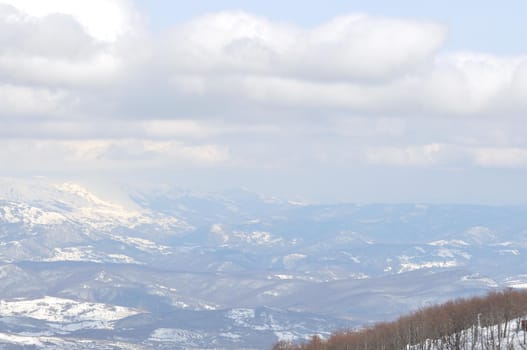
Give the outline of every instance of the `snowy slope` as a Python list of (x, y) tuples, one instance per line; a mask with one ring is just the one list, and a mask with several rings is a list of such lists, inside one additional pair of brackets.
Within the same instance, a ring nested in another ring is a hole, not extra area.
[[(521, 320), (527, 319), (527, 315), (504, 323), (487, 327), (479, 327), (476, 323), (473, 327), (456, 334), (458, 338), (460, 346), (460, 350), (485, 350), (489, 349), (498, 350), (527, 349), (527, 333), (520, 328)], [(451, 339), (427, 339), (424, 344), (410, 345), (406, 348), (409, 350), (417, 350), (424, 349), (435, 350), (448, 349), (453, 347), (452, 339), (456, 336), (452, 336)]]
[(130, 202), (125, 205), (102, 199), (79, 185), (71, 183), (50, 184), (39, 181), (24, 181), (5, 179), (0, 179), (0, 260), (8, 262), (20, 260), (47, 261), (83, 261), (117, 263), (145, 263), (130, 255), (128, 251), (141, 251), (151, 254), (166, 253), (169, 249), (165, 246), (152, 241), (152, 238), (161, 241), (192, 232), (193, 228), (183, 221), (173, 216), (156, 213), (144, 208), (139, 207)]
[(141, 313), (139, 310), (117, 306), (98, 303), (89, 303), (60, 298), (46, 296), (38, 299), (24, 300), (0, 300), (0, 317), (23, 317), (55, 323), (61, 323), (60, 328), (72, 330), (72, 324), (77, 329), (85, 328), (106, 329), (112, 329), (115, 322), (120, 319)]
[(28, 184), (1, 178), (0, 183), (0, 220), (9, 223), (21, 223), (26, 227), (31, 227), (39, 225), (57, 225), (67, 222), (81, 223), (89, 229), (99, 231), (109, 231), (118, 227), (133, 229), (143, 225), (155, 225), (158, 229), (171, 230), (175, 231), (189, 228), (185, 223), (172, 216), (165, 216), (139, 210), (130, 206), (129, 207), (103, 200), (80, 185), (72, 183), (52, 184), (33, 182)]

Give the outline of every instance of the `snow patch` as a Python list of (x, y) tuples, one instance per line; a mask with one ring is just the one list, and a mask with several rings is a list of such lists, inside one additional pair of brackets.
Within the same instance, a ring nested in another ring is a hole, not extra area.
[(470, 245), (466, 242), (462, 240), (436, 240), (438, 241), (429, 242), (428, 245), (435, 246), (448, 246), (446, 245), (453, 246), (466, 246)]
[(206, 337), (198, 332), (194, 332), (183, 329), (171, 328), (158, 328), (152, 332), (149, 339), (152, 341), (161, 342), (168, 342), (184, 344), (192, 346), (197, 346), (198, 342), (202, 341)]
[(519, 250), (515, 249), (508, 249), (504, 250), (500, 250), (499, 253), (502, 255), (506, 255), (511, 254), (516, 256), (521, 254), (520, 253)]
[(111, 235), (112, 239), (128, 245), (131, 245), (140, 250), (147, 252), (158, 252), (162, 254), (166, 255), (171, 254), (170, 247), (162, 245), (157, 244), (154, 242), (143, 238), (133, 237), (127, 237), (115, 235)]
[(306, 258), (307, 258), (307, 256), (303, 254), (295, 253), (291, 254), (290, 254), (283, 257), (283, 264), (287, 267), (294, 267), (294, 266), (297, 262)]
[(419, 263), (415, 263), (410, 261), (411, 257), (403, 256), (400, 259), (400, 268), (398, 272), (399, 273), (407, 272), (416, 270), (434, 268), (450, 268), (455, 267), (460, 265), (456, 260), (434, 261), (425, 262)]
[(255, 310), (251, 309), (243, 308), (237, 308), (229, 311), (226, 316), (234, 321), (235, 324), (239, 326), (248, 326), (248, 325), (247, 321), (255, 318)]
[[(54, 297), (47, 296), (39, 299), (25, 300), (0, 300), (0, 316), (4, 317), (9, 316), (27, 317), (57, 323), (78, 323), (72, 330), (84, 328), (105, 329), (112, 329), (115, 321), (123, 318), (141, 313), (139, 310), (124, 307), (98, 303), (82, 302)], [(59, 327), (64, 330), (64, 324)]]
[(274, 333), (277, 338), (282, 341), (292, 342), (296, 340), (297, 338), (296, 334), (292, 332), (288, 331), (275, 331)]
[(136, 260), (126, 255), (122, 254), (107, 254), (108, 258), (110, 258), (113, 263), (117, 263), (134, 264), (140, 264)]
[(494, 280), (490, 278), (481, 276), (478, 273), (466, 276), (465, 276), (460, 279), (463, 281), (480, 283), (486, 286), (491, 288), (495, 288), (498, 287), (498, 283)]
[(72, 247), (58, 248), (54, 248), (53, 252), (53, 256), (49, 258), (43, 259), (43, 261), (53, 262), (60, 261), (80, 261), (101, 262), (101, 261), (94, 252), (92, 246), (83, 246), (79, 247)]
[(467, 260), (470, 260), (472, 256), (469, 253), (456, 249), (441, 248), (436, 251), (434, 255), (438, 257), (445, 258), (454, 258), (458, 256), (462, 257)]
[(523, 275), (519, 275), (512, 277), (507, 278), (505, 282), (506, 285), (511, 288), (526, 289), (527, 289), (527, 274), (521, 274)]
[(271, 277), (271, 278), (275, 278), (281, 280), (291, 280), (295, 278), (293, 275), (281, 274), (276, 274)]
[(469, 228), (464, 232), (477, 243), (480, 244), (485, 243), (489, 241), (493, 241), (496, 237), (496, 235), (490, 228), (483, 226), (474, 226)]
[(58, 225), (67, 221), (67, 218), (63, 215), (57, 212), (51, 211), (46, 211), (24, 203), (10, 203), (0, 208), (0, 219), (7, 223), (22, 223), (28, 227), (32, 227), (36, 225)]

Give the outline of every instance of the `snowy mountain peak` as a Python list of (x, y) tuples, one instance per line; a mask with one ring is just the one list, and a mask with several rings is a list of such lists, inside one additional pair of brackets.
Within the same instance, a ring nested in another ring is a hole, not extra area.
[(69, 182), (67, 182), (60, 184), (53, 186), (59, 191), (69, 193), (73, 195), (83, 199), (90, 203), (98, 205), (107, 206), (117, 206), (114, 204), (112, 204), (101, 199), (89, 191), (85, 188), (77, 184)]
[(51, 184), (41, 181), (26, 181), (5, 179), (0, 179), (0, 222), (11, 223), (19, 223), (29, 227), (44, 225), (60, 224), (69, 221), (95, 230), (110, 231), (118, 226), (133, 229), (143, 225), (154, 225), (164, 230), (180, 230), (186, 224), (173, 216), (152, 214), (149, 210), (128, 207), (102, 199), (79, 184), (68, 182), (57, 184)]

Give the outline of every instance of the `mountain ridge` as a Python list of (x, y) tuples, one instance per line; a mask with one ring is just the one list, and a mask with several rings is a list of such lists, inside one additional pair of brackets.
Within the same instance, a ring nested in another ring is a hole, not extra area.
[[(98, 197), (80, 185), (20, 182), (3, 179), (0, 199), (0, 300), (8, 301), (17, 298), (28, 300), (50, 297), (143, 310), (147, 316), (137, 316), (139, 328), (118, 336), (123, 341), (148, 347), (153, 338), (170, 348), (169, 335), (180, 336), (181, 348), (206, 347), (207, 340), (217, 348), (267, 347), (282, 336), (297, 342), (316, 333), (327, 334), (340, 325), (351, 327), (395, 318), (406, 310), (454, 298), (481, 294), (490, 289), (510, 286), (519, 288), (527, 285), (527, 263), (523, 257), (527, 252), (527, 207), (401, 204), (338, 205), (297, 204), (244, 191), (219, 194), (208, 194), (166, 189), (149, 192), (131, 188), (127, 194), (135, 204), (129, 206)], [(282, 321), (271, 328), (264, 317), (262, 323), (240, 328), (227, 317), (213, 317), (215, 323), (204, 331), (208, 337), (196, 338), (196, 323), (174, 322), (161, 316), (166, 313), (199, 319), (241, 308), (254, 311), (263, 307), (279, 312)], [(86, 329), (66, 336), (89, 334), (95, 340), (114, 341), (110, 333), (91, 333)], [(292, 326), (292, 320), (302, 323), (302, 332)], [(47, 327), (28, 316), (29, 323)]]

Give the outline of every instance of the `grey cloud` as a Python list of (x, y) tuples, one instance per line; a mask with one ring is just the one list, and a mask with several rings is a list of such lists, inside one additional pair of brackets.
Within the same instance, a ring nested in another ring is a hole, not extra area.
[(175, 138), (185, 140), (205, 140), (220, 134), (227, 134), (251, 129), (244, 128), (236, 130), (221, 124), (198, 122), (190, 120), (108, 120), (101, 119), (82, 120), (74, 120), (70, 118), (58, 120), (49, 120), (45, 118), (20, 120), (16, 123), (10, 120), (0, 120), (0, 138), (29, 139), (35, 138), (59, 140), (119, 139), (136, 139), (169, 140)]
[(119, 75), (124, 72), (130, 47), (125, 44), (129, 37), (124, 37), (119, 40), (109, 42), (100, 40), (92, 36), (84, 25), (77, 18), (70, 14), (56, 13), (40, 16), (32, 16), (13, 6), (0, 3), (0, 82), (29, 87), (37, 86), (54, 89), (64, 87), (72, 89), (113, 84), (122, 79)]
[(71, 15), (59, 14), (53, 14), (37, 18), (31, 17), (18, 10), (10, 5), (0, 4), (0, 54), (41, 56), (53, 58), (63, 58), (72, 60), (85, 59), (96, 51), (98, 45), (97, 41), (86, 33), (84, 29)]
[(32, 171), (43, 169), (60, 173), (68, 170), (87, 171), (91, 169), (101, 169), (109, 171), (114, 171), (122, 168), (131, 169), (159, 169), (177, 167), (207, 167), (226, 164), (230, 161), (229, 150), (225, 147), (209, 143), (194, 145), (175, 140), (161, 141), (130, 139), (113, 140), (109, 139), (67, 140), (39, 139), (2, 139), (0, 143), (0, 163), (9, 164), (11, 169), (22, 169)]
[(21, 120), (40, 120), (48, 118), (52, 119), (64, 117), (65, 114), (71, 115), (71, 110), (74, 99), (69, 91), (58, 89), (44, 88), (32, 86), (24, 86), (9, 84), (3, 84), (0, 80), (0, 120), (7, 121), (11, 124)]

